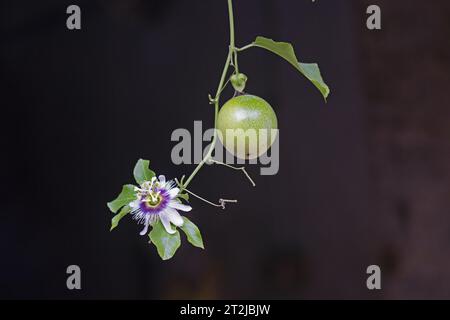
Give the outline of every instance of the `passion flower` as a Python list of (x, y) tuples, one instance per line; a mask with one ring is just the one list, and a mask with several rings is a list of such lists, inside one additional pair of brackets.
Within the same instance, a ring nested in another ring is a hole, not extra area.
[(181, 189), (175, 187), (175, 181), (166, 181), (166, 180), (164, 175), (160, 175), (158, 178), (154, 177), (149, 181), (143, 182), (140, 187), (135, 187), (137, 199), (129, 203), (133, 217), (139, 224), (144, 224), (144, 228), (140, 233), (140, 235), (146, 235), (148, 230), (149, 225), (154, 225), (159, 219), (166, 230), (169, 234), (173, 234), (177, 231), (172, 228), (171, 223), (180, 228), (183, 224), (183, 219), (177, 210), (179, 210), (187, 212), (192, 210), (191, 206), (180, 203), (176, 198)]

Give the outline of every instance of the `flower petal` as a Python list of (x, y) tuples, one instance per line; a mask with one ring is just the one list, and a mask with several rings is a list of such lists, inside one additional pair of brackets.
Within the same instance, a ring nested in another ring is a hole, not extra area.
[(143, 235), (146, 235), (148, 230), (150, 216), (148, 214), (145, 218), (145, 224), (144, 228), (140, 233), (141, 237)]
[(183, 211), (188, 212), (192, 210), (192, 207), (188, 205), (183, 204), (176, 201), (170, 201), (169, 203), (169, 207)]
[(166, 211), (164, 211), (159, 214), (161, 222), (166, 230), (169, 234), (173, 234), (176, 232), (171, 226), (169, 217), (166, 213)]
[(169, 193), (170, 198), (173, 199), (177, 196), (180, 191), (180, 189), (178, 188), (173, 188), (168, 191)]
[(174, 225), (179, 227), (183, 225), (184, 222), (182, 217), (180, 215), (175, 209), (168, 207), (163, 212)]
[(160, 184), (165, 185), (166, 181), (166, 179), (164, 175), (160, 175), (158, 178), (158, 179), (160, 183)]
[(134, 209), (139, 207), (140, 203), (140, 200), (135, 200), (129, 203), (130, 208)]

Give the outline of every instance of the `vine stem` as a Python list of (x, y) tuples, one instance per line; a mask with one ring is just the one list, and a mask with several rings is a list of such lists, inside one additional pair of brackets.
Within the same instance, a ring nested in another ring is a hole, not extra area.
[(254, 181), (250, 176), (246, 170), (245, 167), (238, 167), (232, 166), (228, 164), (212, 159), (207, 160), (211, 163), (224, 166), (234, 170), (241, 171), (242, 171), (247, 178), (254, 188), (256, 185)]
[[(208, 204), (216, 207), (220, 207), (223, 209), (225, 209), (226, 203), (235, 203), (239, 202), (237, 200), (227, 199), (222, 199), (222, 198), (218, 200), (219, 203), (217, 204), (210, 201), (198, 195), (184, 187), (184, 191), (202, 201)], [(178, 186), (181, 187), (181, 183), (175, 177), (175, 180)], [(183, 176), (182, 181), (184, 177), (185, 176)]]
[(241, 52), (246, 50), (255, 46), (252, 42), (251, 44), (249, 44), (243, 47), (239, 48), (235, 48), (236, 52)]
[(217, 207), (221, 207), (219, 208), (225, 209), (226, 202), (227, 203), (237, 203), (237, 200), (223, 199), (219, 199), (218, 204), (212, 202), (200, 196), (185, 188), (184, 191), (195, 197), (204, 202), (208, 204)]
[(230, 33), (230, 40), (229, 51), (226, 60), (225, 64), (219, 84), (216, 93), (215, 97), (212, 101), (214, 102), (215, 113), (214, 120), (214, 133), (212, 141), (209, 149), (207, 153), (200, 163), (197, 166), (181, 187), (181, 191), (185, 190), (195, 176), (204, 165), (211, 157), (213, 151), (217, 140), (217, 120), (219, 111), (220, 97), (223, 90), (227, 74), (231, 63), (236, 54), (235, 41), (234, 18), (233, 11), (233, 7), (232, 0), (228, 0), (229, 25)]

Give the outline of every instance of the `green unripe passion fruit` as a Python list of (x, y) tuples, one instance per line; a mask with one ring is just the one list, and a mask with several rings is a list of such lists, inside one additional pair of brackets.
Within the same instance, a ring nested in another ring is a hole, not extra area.
[(254, 159), (265, 153), (275, 141), (278, 127), (276, 114), (268, 102), (261, 98), (253, 95), (246, 94), (235, 97), (226, 102), (218, 113), (217, 128), (219, 131), (219, 138), (225, 148), (231, 153), (237, 157), (243, 159)]

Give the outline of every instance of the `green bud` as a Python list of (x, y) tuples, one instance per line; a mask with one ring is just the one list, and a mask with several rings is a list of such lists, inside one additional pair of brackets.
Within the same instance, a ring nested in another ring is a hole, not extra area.
[(230, 79), (231, 82), (235, 90), (239, 92), (243, 92), (245, 88), (247, 80), (248, 79), (246, 75), (242, 73), (238, 73), (240, 74), (233, 74)]

